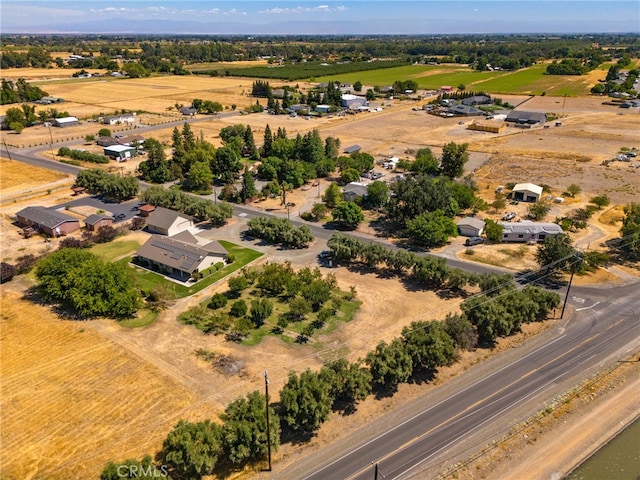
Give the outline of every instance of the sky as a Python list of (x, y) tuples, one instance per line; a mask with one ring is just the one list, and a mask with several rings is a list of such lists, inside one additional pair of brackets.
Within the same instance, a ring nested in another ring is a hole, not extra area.
[(200, 34), (279, 34), (341, 35), (348, 34), (453, 34), (552, 33), (640, 33), (640, 1), (616, 0), (451, 0), (447, 1), (415, 0), (362, 0), (326, 1), (294, 0), (226, 1), (204, 0), (75, 0), (0, 0), (0, 33), (77, 33)]

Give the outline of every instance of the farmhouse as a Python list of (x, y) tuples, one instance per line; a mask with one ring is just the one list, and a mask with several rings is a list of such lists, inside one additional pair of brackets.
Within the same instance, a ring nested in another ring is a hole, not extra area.
[(144, 141), (144, 137), (141, 135), (116, 135), (116, 140), (120, 145), (129, 146), (133, 146), (134, 144), (141, 145)]
[(213, 241), (201, 246), (197, 242), (197, 238), (185, 231), (186, 236), (181, 233), (180, 237), (169, 237), (158, 235), (152, 235), (136, 254), (139, 263), (146, 264), (150, 269), (159, 270), (162, 274), (175, 275), (182, 279), (189, 278), (195, 273), (200, 272), (220, 262), (225, 263), (227, 252), (218, 241)]
[(96, 231), (104, 227), (109, 227), (113, 225), (113, 218), (109, 216), (98, 214), (92, 214), (85, 218), (85, 225), (88, 231)]
[(458, 116), (480, 116), (484, 115), (484, 112), (474, 107), (466, 105), (458, 104), (459, 105), (452, 106), (448, 108), (448, 112)]
[(31, 206), (23, 209), (16, 213), (17, 220), (20, 225), (24, 227), (33, 227), (45, 234), (52, 237), (56, 237), (68, 234), (78, 230), (80, 227), (80, 223), (78, 219), (52, 209), (41, 206)]
[(65, 127), (76, 126), (79, 124), (79, 120), (75, 117), (72, 116), (68, 117), (54, 118), (53, 123), (54, 126), (63, 128)]
[(124, 145), (118, 145), (114, 145), (105, 147), (103, 151), (105, 156), (107, 156), (119, 162), (125, 161), (126, 159), (134, 157), (136, 154), (136, 148)]
[(517, 126), (521, 126), (525, 127), (537, 125), (541, 124), (547, 121), (546, 113), (538, 112), (519, 111), (513, 110), (506, 117), (505, 121), (509, 123), (513, 123)]
[(483, 231), (485, 226), (485, 222), (479, 218), (473, 217), (465, 217), (459, 221), (457, 225), (459, 232), (461, 236), (472, 237), (477, 237), (481, 235)]
[(461, 103), (464, 105), (473, 106), (479, 105), (483, 105), (491, 103), (491, 98), (487, 96), (483, 95), (478, 95), (470, 97), (469, 97), (462, 99)]
[(188, 215), (172, 210), (161, 207), (156, 207), (154, 211), (148, 216), (147, 228), (149, 232), (165, 235), (171, 237), (194, 226), (193, 218)]
[(120, 114), (122, 115), (107, 116), (103, 118), (103, 123), (107, 125), (116, 125), (126, 123), (130, 124), (135, 122), (135, 114)]
[(550, 223), (526, 221), (522, 221), (513, 223), (507, 222), (498, 222), (503, 228), (503, 233), (502, 242), (542, 242), (547, 236), (560, 234), (564, 232), (561, 227), (554, 223)]
[(543, 192), (543, 187), (530, 183), (521, 183), (515, 185), (512, 190), (512, 198), (516, 200), (528, 202), (535, 202), (539, 200)]
[(364, 184), (356, 182), (352, 182), (348, 184), (343, 188), (343, 199), (346, 201), (353, 201), (357, 198), (364, 198), (367, 194), (367, 186)]

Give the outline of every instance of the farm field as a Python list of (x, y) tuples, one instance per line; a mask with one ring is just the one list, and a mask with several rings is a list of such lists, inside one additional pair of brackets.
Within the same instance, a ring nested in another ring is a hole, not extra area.
[(1, 457), (3, 479), (31, 478), (67, 479), (96, 478), (107, 461), (156, 452), (166, 434), (181, 417), (196, 420), (214, 417), (223, 405), (205, 401), (192, 390), (153, 364), (143, 361), (135, 352), (124, 349), (111, 340), (87, 327), (86, 323), (61, 320), (50, 310), (22, 298), (12, 284), (8, 292), (3, 285), (1, 328), (2, 349), (0, 353), (3, 376), (1, 435), (2, 448)]

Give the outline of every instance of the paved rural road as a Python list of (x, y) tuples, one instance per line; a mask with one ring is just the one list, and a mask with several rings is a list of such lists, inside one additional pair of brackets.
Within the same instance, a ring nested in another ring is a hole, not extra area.
[[(372, 462), (376, 462), (385, 479), (434, 478), (444, 461), (469, 454), (469, 441), (476, 435), (475, 449), (489, 441), (492, 423), (499, 417), (513, 419), (512, 425), (544, 407), (544, 401), (552, 398), (596, 370), (640, 348), (639, 326), (640, 300), (637, 295), (638, 284), (608, 290), (589, 288), (576, 288), (572, 299), (581, 306), (565, 328), (557, 328), (555, 337), (540, 345), (533, 345), (525, 352), (519, 349), (506, 352), (464, 373), (444, 389), (443, 387), (382, 418), (342, 440), (284, 470), (274, 469), (273, 478), (314, 480), (339, 479), (370, 479), (374, 473)], [(495, 365), (506, 365), (497, 370)]]

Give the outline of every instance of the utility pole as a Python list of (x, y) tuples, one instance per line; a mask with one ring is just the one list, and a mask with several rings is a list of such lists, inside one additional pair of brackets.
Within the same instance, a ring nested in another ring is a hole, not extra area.
[(53, 160), (55, 157), (53, 151), (53, 142), (51, 130), (51, 123), (49, 122), (47, 122), (47, 124), (50, 136), (50, 147), (52, 158)]
[[(574, 263), (573, 263), (571, 271), (570, 279), (568, 285), (562, 309), (560, 319), (563, 319), (564, 314), (566, 306), (568, 299), (569, 293), (576, 268), (576, 264)], [(582, 260), (582, 257), (577, 257), (577, 263), (581, 264)]]
[(6, 143), (6, 141), (4, 137), (2, 140), (7, 154), (10, 161), (12, 161), (11, 157), (10, 152)]
[(265, 391), (266, 413), (266, 420), (267, 440), (267, 444), (268, 466), (267, 471), (272, 471), (271, 460), (271, 449), (270, 432), (269, 409), (269, 400), (268, 387), (269, 383), (268, 378), (268, 372), (266, 371), (264, 372), (265, 384)]

